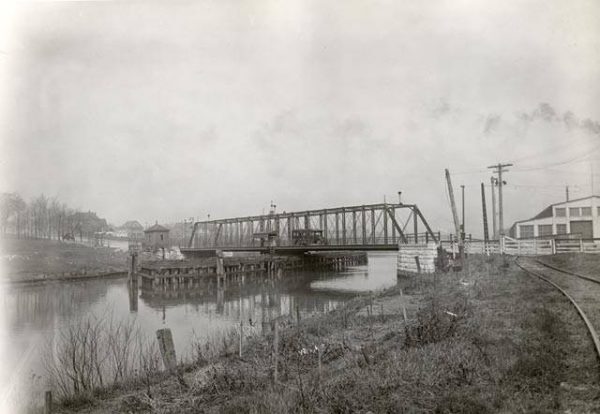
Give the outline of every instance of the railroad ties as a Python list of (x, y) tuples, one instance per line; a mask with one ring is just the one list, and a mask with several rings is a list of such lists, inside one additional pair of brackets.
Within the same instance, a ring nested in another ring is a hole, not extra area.
[(208, 282), (215, 282), (219, 285), (232, 281), (238, 281), (243, 282), (246, 277), (280, 277), (283, 272), (307, 269), (342, 270), (350, 266), (367, 264), (367, 255), (363, 252), (327, 252), (323, 253), (301, 256), (270, 256), (266, 255), (243, 257), (208, 258), (192, 260), (169, 260), (145, 262), (140, 264), (139, 269), (143, 289), (163, 290), (180, 289), (193, 289), (204, 285)]

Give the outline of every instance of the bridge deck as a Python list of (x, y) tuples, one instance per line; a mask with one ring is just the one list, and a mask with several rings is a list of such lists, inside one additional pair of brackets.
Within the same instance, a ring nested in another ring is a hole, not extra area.
[(302, 254), (308, 252), (322, 252), (345, 251), (398, 251), (398, 244), (380, 244), (378, 245), (325, 245), (303, 246), (277, 246), (272, 248), (272, 251), (269, 247), (251, 246), (243, 247), (237, 246), (233, 246), (193, 248), (189, 248), (181, 247), (180, 249), (183, 255), (214, 255), (217, 250), (228, 252), (253, 252), (268, 253), (271, 251), (276, 254)]

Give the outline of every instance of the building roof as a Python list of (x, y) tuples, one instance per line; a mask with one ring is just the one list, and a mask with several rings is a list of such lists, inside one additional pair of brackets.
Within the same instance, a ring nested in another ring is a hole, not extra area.
[(143, 230), (143, 226), (136, 220), (132, 220), (125, 222), (121, 227), (121, 228), (139, 230)]
[(552, 217), (553, 213), (553, 207), (562, 205), (583, 200), (594, 198), (600, 198), (600, 196), (596, 195), (591, 196), (583, 197), (566, 201), (555, 203), (548, 206), (535, 216), (531, 218), (523, 220), (515, 221), (511, 227), (511, 228), (520, 223), (531, 221), (544, 218)]
[(167, 228), (158, 224), (156, 224), (145, 230), (144, 231), (145, 233), (156, 232), (167, 232), (171, 231)]

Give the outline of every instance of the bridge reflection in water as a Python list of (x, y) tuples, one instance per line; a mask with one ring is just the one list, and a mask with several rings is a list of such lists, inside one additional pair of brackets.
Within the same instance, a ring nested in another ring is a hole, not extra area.
[[(54, 343), (69, 326), (90, 317), (113, 317), (117, 320), (135, 320), (143, 334), (154, 339), (156, 330), (168, 326), (172, 330), (177, 353), (183, 357), (190, 355), (192, 339), (206, 341), (228, 329), (238, 326), (241, 319), (248, 323), (251, 318), (254, 329), (261, 330), (262, 324), (282, 315), (294, 315), (297, 306), (303, 318), (308, 315), (333, 309), (362, 291), (396, 284), (396, 256), (389, 253), (370, 253), (368, 265), (354, 266), (342, 271), (292, 271), (284, 274), (282, 278), (252, 278), (231, 281), (219, 289), (214, 279), (192, 291), (182, 290), (147, 291), (138, 289), (131, 291), (127, 279), (102, 279), (21, 286), (6, 286), (0, 293), (6, 322), (3, 326), (5, 371), (0, 375), (0, 386), (14, 385), (14, 392), (5, 398), (15, 402), (31, 400), (31, 396), (41, 396), (46, 388), (43, 360), (45, 345)], [(32, 376), (36, 377), (36, 384), (32, 384)]]

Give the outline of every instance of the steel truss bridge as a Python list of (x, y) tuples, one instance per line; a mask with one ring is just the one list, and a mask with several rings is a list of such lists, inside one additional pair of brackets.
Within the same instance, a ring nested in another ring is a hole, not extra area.
[[(272, 213), (262, 215), (195, 222), (188, 246), (181, 249), (184, 254), (208, 252), (217, 250), (230, 251), (251, 251), (285, 253), (300, 253), (308, 251), (334, 251), (351, 250), (374, 251), (392, 251), (398, 249), (398, 243), (419, 243), (438, 240), (439, 234), (433, 232), (416, 204), (396, 204), (385, 203), (294, 212)], [(292, 235), (294, 230), (321, 230), (326, 243), (306, 245), (297, 245)], [(256, 237), (257, 234), (270, 236), (268, 241)]]

